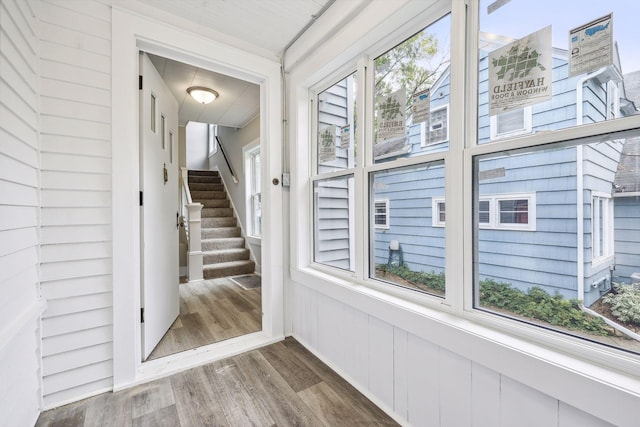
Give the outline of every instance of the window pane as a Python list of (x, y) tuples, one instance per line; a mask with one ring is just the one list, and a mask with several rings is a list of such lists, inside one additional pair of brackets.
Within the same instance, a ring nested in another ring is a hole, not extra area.
[(523, 108), (530, 108), (529, 117), (531, 124), (520, 128), (527, 134), (578, 126), (633, 115), (639, 102), (636, 71), (640, 70), (640, 52), (637, 48), (637, 18), (640, 14), (640, 3), (623, 0), (590, 3), (588, 8), (583, 0), (539, 0), (532, 8), (530, 3), (523, 0), (512, 0), (496, 7), (494, 0), (480, 0), (479, 62), (478, 143), (486, 143), (502, 133), (513, 132)]
[[(414, 166), (379, 171), (370, 174), (370, 187), (371, 199), (383, 199), (388, 200), (389, 213), (388, 228), (383, 230), (376, 228), (375, 223), (371, 230), (371, 277), (411, 289), (440, 296), (444, 295), (445, 241), (444, 216), (444, 202), (434, 202), (434, 199), (442, 199), (444, 195), (444, 162), (433, 162)], [(441, 222), (434, 221), (432, 217), (439, 215)]]
[(354, 193), (354, 180), (353, 176), (319, 180), (314, 183), (314, 261), (323, 264), (347, 270), (354, 271), (354, 247), (353, 243), (354, 223), (353, 213)]
[(355, 121), (356, 115), (356, 93), (357, 87), (356, 74), (354, 73), (319, 94), (317, 99), (318, 105), (318, 120), (317, 169), (318, 173), (323, 173), (356, 167)]
[[(495, 153), (474, 158), (474, 197), (477, 211), (474, 238), (475, 306), (484, 310), (640, 353), (640, 343), (632, 337), (616, 331), (599, 317), (586, 313), (585, 307), (631, 330), (638, 331), (638, 325), (615, 316), (605, 294), (610, 294), (616, 283), (630, 283), (638, 268), (640, 255), (640, 167), (634, 154), (640, 152), (640, 131), (635, 138), (597, 137), (598, 142), (580, 145), (584, 141), (576, 141), (574, 145), (543, 149), (533, 149)], [(500, 224), (482, 224), (494, 207), (499, 210)], [(636, 301), (640, 301), (640, 288), (635, 290)]]
[[(373, 155), (375, 163), (405, 157), (409, 157), (448, 149), (449, 139), (449, 111), (450, 79), (449, 72), (450, 48), (450, 16), (447, 15), (381, 56), (375, 59), (375, 118)], [(426, 131), (422, 131), (422, 123), (426, 124)]]

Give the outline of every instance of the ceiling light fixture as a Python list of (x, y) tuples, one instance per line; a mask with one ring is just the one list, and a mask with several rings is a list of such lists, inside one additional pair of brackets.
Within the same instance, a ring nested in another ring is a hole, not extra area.
[(187, 91), (196, 101), (202, 104), (208, 104), (215, 100), (220, 95), (214, 90), (206, 87), (198, 86), (188, 87)]

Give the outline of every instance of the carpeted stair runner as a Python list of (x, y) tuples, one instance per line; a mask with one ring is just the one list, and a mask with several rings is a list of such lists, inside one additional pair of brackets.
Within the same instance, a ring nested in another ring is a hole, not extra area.
[(225, 190), (217, 171), (206, 171), (188, 170), (188, 179), (192, 200), (203, 205), (201, 226), (202, 230), (203, 272), (203, 278), (208, 279), (254, 273), (255, 263), (250, 260), (249, 250), (245, 246), (245, 240), (242, 236)]

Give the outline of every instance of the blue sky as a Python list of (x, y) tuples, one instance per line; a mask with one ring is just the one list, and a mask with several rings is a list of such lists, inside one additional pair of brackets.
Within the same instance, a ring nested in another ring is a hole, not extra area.
[(567, 49), (570, 30), (613, 12), (613, 36), (619, 47), (623, 74), (640, 70), (640, 50), (637, 45), (638, 41), (638, 27), (640, 23), (640, 0), (608, 0), (604, 1), (586, 0), (511, 0), (488, 16), (487, 7), (495, 0), (481, 0), (481, 31), (515, 38), (519, 38), (552, 24), (553, 45), (558, 48)]

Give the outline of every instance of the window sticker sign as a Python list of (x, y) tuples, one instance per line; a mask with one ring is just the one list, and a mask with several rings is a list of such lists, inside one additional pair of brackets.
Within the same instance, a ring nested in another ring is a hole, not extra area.
[(332, 161), (336, 159), (336, 129), (335, 125), (324, 126), (319, 132), (318, 141), (318, 156), (320, 164)]
[(384, 97), (378, 107), (377, 143), (378, 143), (405, 136), (405, 128), (406, 92), (403, 88)]
[(590, 22), (569, 32), (569, 47), (570, 51), (569, 62), (569, 76), (571, 77), (594, 71), (613, 63), (613, 17), (611, 13), (605, 16)]
[(412, 103), (413, 124), (415, 124), (428, 121), (430, 113), (430, 88), (425, 90), (417, 93), (413, 96)]
[(495, 50), (489, 54), (489, 115), (494, 115), (528, 106), (552, 99), (552, 68), (551, 25)]
[(351, 146), (350, 145), (351, 124), (345, 125), (340, 128), (340, 143), (339, 147), (343, 148)]

